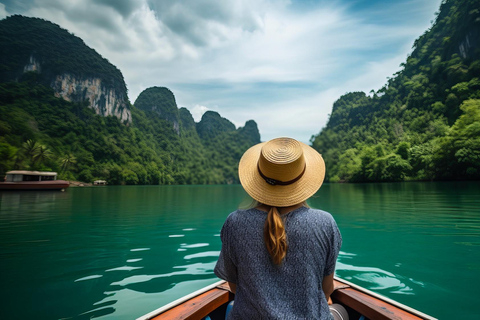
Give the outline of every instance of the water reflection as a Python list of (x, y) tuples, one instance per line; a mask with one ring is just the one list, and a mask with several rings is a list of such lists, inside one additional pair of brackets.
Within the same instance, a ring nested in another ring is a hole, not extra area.
[(0, 219), (11, 222), (32, 221), (39, 221), (51, 217), (62, 202), (68, 199), (68, 196), (65, 192), (55, 191), (0, 191)]

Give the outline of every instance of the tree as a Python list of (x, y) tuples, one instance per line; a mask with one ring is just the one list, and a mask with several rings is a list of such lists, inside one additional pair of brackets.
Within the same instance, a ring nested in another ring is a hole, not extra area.
[(4, 139), (0, 139), (0, 175), (4, 175), (8, 170), (14, 166), (16, 155), (18, 151), (17, 147), (12, 146), (6, 142), (2, 141)]
[(60, 159), (61, 167), (62, 172), (65, 172), (69, 170), (77, 161), (75, 157), (70, 153), (66, 153), (68, 154), (64, 154)]
[(33, 165), (35, 156), (37, 153), (40, 146), (35, 140), (30, 139), (23, 143), (22, 148), (22, 154), (28, 161), (30, 165)]
[(37, 169), (40, 165), (45, 164), (46, 161), (51, 159), (53, 155), (53, 153), (47, 147), (43, 145), (39, 145), (36, 149), (33, 158), (33, 168)]
[(447, 178), (460, 179), (476, 179), (480, 178), (480, 99), (471, 99), (463, 102), (460, 108), (463, 112), (451, 128), (446, 138), (441, 141), (440, 149), (441, 151), (438, 161), (438, 166), (443, 167)]

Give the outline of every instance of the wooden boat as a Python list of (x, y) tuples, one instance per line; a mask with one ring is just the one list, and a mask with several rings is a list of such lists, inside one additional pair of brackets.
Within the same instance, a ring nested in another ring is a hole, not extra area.
[[(339, 303), (345, 307), (349, 314), (349, 320), (358, 319), (363, 315), (364, 319), (377, 320), (436, 320), (435, 318), (409, 307), (375, 293), (344, 280), (335, 277), (335, 290), (331, 297), (334, 303)], [(225, 312), (228, 303), (234, 299), (234, 295), (229, 291), (225, 281), (220, 281), (175, 301), (136, 319), (139, 320), (164, 320), (183, 319), (200, 320), (204, 318), (208, 315), (212, 320), (221, 319), (225, 319)]]
[(0, 183), (0, 190), (63, 190), (69, 187), (69, 182), (64, 180), (57, 180), (57, 173), (55, 172), (29, 171), (21, 170), (17, 170), (13, 171), (6, 172), (5, 181)]

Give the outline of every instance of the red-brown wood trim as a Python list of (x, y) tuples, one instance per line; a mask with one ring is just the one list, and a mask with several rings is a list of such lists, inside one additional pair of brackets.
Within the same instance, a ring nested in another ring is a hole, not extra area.
[(423, 319), (388, 303), (364, 293), (351, 288), (348, 285), (335, 281), (335, 287), (341, 287), (334, 291), (331, 296), (334, 301), (351, 308), (370, 319), (381, 320), (420, 320)]
[[(352, 288), (347, 284), (342, 283), (335, 280), (334, 285), (336, 289), (331, 295), (334, 302), (340, 303), (347, 307), (351, 308), (370, 319), (377, 320), (420, 320), (424, 319), (387, 302)], [(150, 320), (161, 320), (186, 319), (195, 320), (203, 318), (222, 305), (232, 300), (234, 296), (228, 289), (228, 285), (225, 283), (216, 287), (154, 317)]]
[(233, 294), (227, 290), (217, 287), (187, 301), (159, 315), (152, 318), (152, 320), (173, 320), (189, 319), (194, 320), (203, 318), (223, 304), (233, 300)]

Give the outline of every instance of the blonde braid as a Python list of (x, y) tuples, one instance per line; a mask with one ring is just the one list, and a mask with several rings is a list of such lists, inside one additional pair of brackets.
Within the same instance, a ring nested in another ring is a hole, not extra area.
[(286, 233), (284, 225), (284, 221), (277, 208), (275, 207), (270, 207), (267, 218), (265, 222), (264, 229), (264, 239), (266, 247), (274, 263), (275, 264), (280, 265), (285, 257), (288, 248), (287, 239)]

